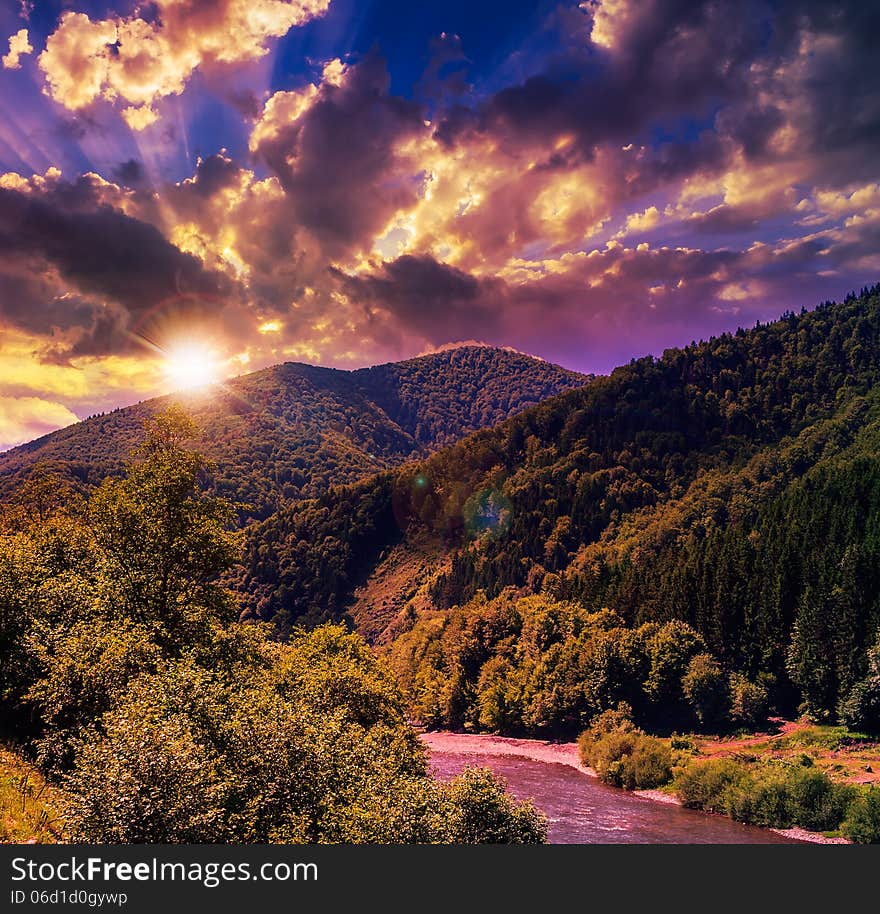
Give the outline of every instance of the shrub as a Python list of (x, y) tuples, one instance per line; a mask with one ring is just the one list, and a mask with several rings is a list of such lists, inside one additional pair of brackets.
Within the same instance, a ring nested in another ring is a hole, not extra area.
[(675, 793), (686, 807), (724, 813), (729, 813), (729, 797), (730, 791), (741, 786), (748, 778), (748, 773), (745, 767), (741, 764), (729, 759), (693, 761), (682, 770), (675, 779)]
[(76, 769), (67, 782), (73, 794), (68, 820), (72, 840), (101, 843), (203, 843), (226, 840), (223, 825), (223, 785), (217, 774), (218, 755), (194, 736), (184, 715), (166, 715), (153, 705), (133, 696), (131, 700), (104, 719), (105, 736), (94, 735), (79, 752)]
[(851, 802), (841, 829), (844, 835), (856, 843), (873, 844), (880, 843), (880, 787), (870, 787), (859, 793)]
[(673, 758), (671, 749), (665, 741), (645, 734), (624, 718), (618, 728), (603, 733), (601, 728), (610, 720), (606, 718), (581, 735), (579, 746), (582, 761), (594, 768), (600, 779), (615, 786), (631, 790), (656, 788), (669, 782), (672, 775)]
[(732, 760), (694, 760), (676, 777), (675, 790), (685, 806), (723, 813), (739, 821), (767, 827), (787, 828), (796, 825), (814, 831), (832, 830), (839, 827), (855, 794), (855, 788), (833, 782), (825, 773), (813, 768), (772, 763), (750, 768)]
[(662, 740), (648, 736), (644, 736), (638, 741), (630, 758), (628, 767), (631, 771), (631, 781), (636, 788), (643, 789), (652, 789), (668, 784), (672, 777), (673, 756), (670, 747)]
[(791, 799), (791, 807), (794, 822), (801, 827), (815, 831), (827, 831), (839, 828), (846, 814), (849, 805), (853, 798), (854, 790), (851, 786), (833, 782), (825, 773), (812, 768), (792, 767), (787, 770), (787, 785)]
[(609, 709), (594, 717), (589, 728), (582, 732), (578, 740), (580, 762), (587, 766), (594, 767), (593, 753), (597, 742), (610, 733), (631, 731), (636, 729), (631, 718), (631, 708), (624, 703), (620, 703), (616, 709)]
[(44, 632), (40, 641), (33, 639), (33, 649), (42, 666), (42, 675), (26, 695), (38, 714), (45, 732), (37, 744), (37, 757), (44, 770), (60, 772), (70, 767), (77, 738), (104, 713), (109, 711), (119, 696), (124, 693), (129, 681), (139, 673), (155, 669), (162, 653), (151, 640), (149, 628), (120, 620), (96, 619), (80, 620), (69, 628)]
[(786, 828), (793, 824), (790, 793), (787, 786), (785, 772), (780, 766), (769, 767), (755, 772), (747, 771), (743, 777), (728, 788), (724, 795), (722, 811), (738, 821), (769, 827)]
[(600, 779), (615, 786), (632, 788), (627, 782), (631, 773), (626, 771), (623, 760), (631, 756), (641, 736), (640, 732), (635, 730), (618, 730), (601, 736), (588, 745), (584, 756), (588, 764), (593, 767)]
[(504, 782), (486, 769), (469, 769), (451, 782), (445, 790), (448, 807), (448, 824), (443, 838), (450, 843), (461, 844), (489, 843), (496, 844), (542, 844), (546, 838), (547, 819), (530, 803), (518, 803), (506, 791)]

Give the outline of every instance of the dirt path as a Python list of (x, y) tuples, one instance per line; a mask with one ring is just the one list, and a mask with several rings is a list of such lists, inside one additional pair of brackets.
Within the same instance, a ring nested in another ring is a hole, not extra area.
[(835, 779), (855, 784), (880, 785), (880, 744), (875, 740), (851, 740), (837, 742), (832, 738), (824, 745), (822, 731), (834, 729), (818, 727), (805, 720), (789, 721), (774, 717), (770, 722), (775, 726), (767, 731), (738, 738), (712, 737), (699, 739), (700, 756), (706, 758), (721, 758), (742, 755), (754, 755), (761, 759), (793, 760), (802, 755), (809, 755), (815, 764)]
[(778, 718), (773, 718), (770, 722), (777, 725), (770, 730), (739, 738), (707, 739), (701, 743), (701, 754), (705, 756), (722, 755), (728, 755), (752, 748), (761, 747), (770, 740), (789, 735), (808, 729), (811, 725), (804, 720), (788, 721)]

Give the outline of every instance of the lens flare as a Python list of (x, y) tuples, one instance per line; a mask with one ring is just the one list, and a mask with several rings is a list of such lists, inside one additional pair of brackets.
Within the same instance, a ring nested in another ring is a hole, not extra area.
[(513, 509), (511, 501), (497, 488), (487, 488), (473, 494), (464, 505), (463, 514), (465, 529), (472, 540), (486, 539), (495, 539), (506, 534), (510, 526)]

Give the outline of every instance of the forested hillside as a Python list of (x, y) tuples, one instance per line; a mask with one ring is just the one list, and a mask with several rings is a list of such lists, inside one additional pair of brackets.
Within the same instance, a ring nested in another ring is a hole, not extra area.
[[(441, 540), (450, 566), (436, 575), (429, 592), (438, 610), (467, 603), (482, 591), (490, 600), (510, 588), (521, 594), (537, 592), (594, 613), (608, 606), (624, 629), (677, 619), (694, 632), (697, 653), (766, 691), (771, 706), (791, 711), (802, 701), (817, 714), (834, 714), (849, 700), (873, 708), (868, 650), (876, 639), (880, 612), (878, 516), (880, 480), (880, 287), (813, 310), (633, 362), (583, 389), (568, 392), (422, 461), (281, 512), (250, 531), (242, 589), (250, 595), (249, 613), (275, 620), (283, 632), (293, 621), (340, 617), (381, 556), (412, 541)], [(394, 622), (394, 631), (445, 626), (442, 616), (420, 621), (409, 608)], [(512, 649), (512, 642), (469, 658), (470, 678), (475, 685), (485, 662)], [(611, 689), (602, 704), (624, 697)]]
[(194, 419), (199, 431), (194, 444), (215, 463), (213, 482), (216, 492), (246, 506), (240, 513), (242, 519), (265, 517), (284, 500), (314, 497), (336, 484), (350, 482), (430, 452), (477, 429), (487, 427), (558, 392), (586, 383), (587, 377), (515, 352), (474, 345), (409, 360), (350, 372), (289, 363), (239, 377), (200, 394), (155, 399), (86, 420), (0, 455), (0, 497), (9, 495), (39, 462), (82, 490), (92, 487), (109, 475), (120, 475), (128, 453), (142, 441), (144, 421), (178, 401)]
[(9, 840), (70, 840), (83, 843), (532, 843), (545, 840), (546, 822), (530, 803), (517, 803), (487, 770), (470, 770), (446, 784), (433, 779), (396, 682), (363, 640), (338, 625), (297, 632), (283, 645), (270, 641), (264, 627), (237, 624), (235, 600), (219, 579), (239, 553), (240, 534), (232, 529), (233, 506), (204, 490), (206, 460), (185, 446), (194, 431), (184, 413), (170, 410), (148, 423), (145, 442), (118, 478), (107, 478), (84, 498), (69, 499), (47, 479), (31, 482), (17, 504), (0, 508), (0, 739), (0, 837)]

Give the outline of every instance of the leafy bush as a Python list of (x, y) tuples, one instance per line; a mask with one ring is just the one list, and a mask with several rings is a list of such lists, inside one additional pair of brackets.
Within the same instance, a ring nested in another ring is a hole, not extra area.
[(880, 787), (870, 787), (860, 792), (851, 803), (841, 828), (844, 835), (856, 843), (871, 844), (880, 843)]
[(595, 770), (600, 779), (610, 784), (628, 789), (650, 789), (662, 786), (672, 779), (673, 754), (666, 741), (647, 735), (633, 726), (628, 714), (628, 708), (624, 706), (616, 710), (604, 712), (595, 719), (589, 730), (585, 731), (579, 739), (579, 751), (582, 762)]
[(42, 675), (33, 685), (26, 696), (43, 721), (44, 733), (37, 743), (37, 758), (46, 770), (62, 771), (70, 767), (77, 739), (104, 713), (112, 708), (131, 680), (139, 674), (155, 670), (163, 654), (150, 637), (151, 631), (145, 626), (130, 623), (123, 619), (112, 620), (100, 618), (79, 620), (69, 628), (49, 629), (33, 641), (33, 649), (42, 669)]
[(759, 771), (747, 771), (744, 777), (729, 785), (717, 800), (718, 810), (739, 821), (767, 827), (789, 828), (794, 822), (791, 799), (784, 770), (777, 766), (769, 767)]
[(796, 825), (814, 831), (825, 831), (839, 828), (855, 795), (855, 788), (834, 782), (824, 773), (814, 768), (774, 763), (751, 767), (730, 759), (693, 760), (675, 778), (675, 791), (685, 806), (722, 813), (745, 823), (769, 827), (786, 828)]
[(714, 760), (696, 760), (687, 765), (677, 776), (674, 783), (676, 794), (686, 807), (728, 814), (731, 807), (730, 795), (748, 779), (748, 772), (744, 765), (729, 759), (718, 759)]
[(672, 777), (673, 755), (667, 743), (663, 740), (648, 736), (643, 736), (636, 745), (627, 765), (627, 781), (636, 788), (643, 789), (652, 789), (668, 784)]
[[(634, 785), (634, 771), (630, 764), (631, 758), (643, 735), (638, 730), (619, 730), (603, 735), (589, 745), (584, 754), (585, 760), (596, 772), (600, 779), (615, 786), (632, 789)], [(581, 743), (582, 752), (586, 744)]]
[(464, 844), (483, 843), (506, 844), (536, 844), (545, 840), (547, 823), (545, 817), (530, 803), (516, 803), (505, 790), (505, 783), (486, 769), (469, 769), (451, 782), (445, 792), (448, 812), (448, 823), (445, 839), (451, 843)]
[(847, 813), (847, 809), (854, 797), (855, 788), (850, 785), (833, 782), (828, 775), (813, 768), (793, 767), (787, 769), (787, 784), (792, 804), (793, 821), (799, 826), (812, 831), (827, 831), (839, 828)]

